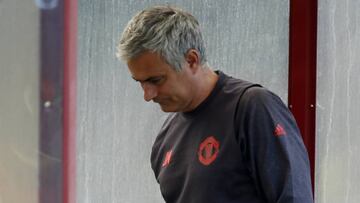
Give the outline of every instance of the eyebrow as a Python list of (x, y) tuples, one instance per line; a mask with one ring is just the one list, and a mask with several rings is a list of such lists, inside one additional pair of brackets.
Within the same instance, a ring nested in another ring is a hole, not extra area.
[(156, 79), (163, 77), (164, 76), (152, 76), (154, 77), (150, 77), (144, 80), (140, 80), (135, 78), (136, 77), (132, 77), (135, 81), (140, 82), (148, 82), (153, 80)]

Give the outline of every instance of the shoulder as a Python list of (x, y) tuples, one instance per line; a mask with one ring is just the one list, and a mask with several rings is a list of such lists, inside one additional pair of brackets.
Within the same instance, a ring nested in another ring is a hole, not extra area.
[(254, 83), (241, 79), (240, 79), (225, 75), (225, 81), (224, 90), (227, 91), (243, 91), (249, 88), (250, 87), (257, 86), (261, 86), (261, 85)]
[(256, 91), (263, 89), (261, 85), (256, 83), (251, 82), (246, 80), (240, 79), (225, 75), (225, 80), (223, 88), (223, 93), (227, 95), (232, 95), (236, 97), (238, 101), (245, 93), (250, 92), (249, 90), (251, 90), (251, 93), (249, 94), (256, 94)]
[(156, 138), (153, 144), (153, 148), (155, 148), (159, 147), (162, 143), (169, 129), (170, 128), (171, 128), (172, 123), (177, 122), (175, 121), (178, 114), (176, 113), (169, 113), (163, 124), (160, 129)]
[(154, 144), (155, 146), (157, 142), (158, 144), (162, 139), (163, 141), (163, 139), (171, 125), (174, 121), (177, 114), (175, 113), (169, 113), (167, 117), (161, 127), (159, 131), (155, 141)]
[(264, 106), (275, 104), (284, 104), (280, 97), (271, 91), (263, 87), (259, 86), (256, 86), (249, 88), (245, 91), (243, 95), (242, 100), (249, 105), (266, 105)]
[(241, 117), (246, 120), (253, 119), (258, 116), (271, 118), (275, 120), (282, 118), (288, 118), (293, 120), (292, 115), (290, 111), (286, 105), (278, 95), (267, 89), (263, 87), (252, 87), (247, 89), (244, 93), (240, 99), (239, 106), (237, 114)]
[(169, 114), (165, 120), (160, 130), (160, 132), (168, 128), (175, 119), (176, 119), (177, 113), (169, 113)]

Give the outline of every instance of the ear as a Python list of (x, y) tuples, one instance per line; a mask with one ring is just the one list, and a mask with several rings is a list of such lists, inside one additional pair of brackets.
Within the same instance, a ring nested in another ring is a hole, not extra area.
[(194, 74), (199, 68), (200, 66), (200, 55), (198, 51), (194, 49), (190, 49), (185, 56), (185, 59), (187, 63)]

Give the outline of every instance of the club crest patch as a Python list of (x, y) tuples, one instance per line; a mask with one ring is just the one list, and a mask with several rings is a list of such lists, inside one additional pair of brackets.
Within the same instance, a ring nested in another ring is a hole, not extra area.
[(206, 166), (210, 165), (217, 157), (219, 151), (220, 145), (218, 141), (212, 136), (211, 136), (209, 137), (208, 137), (200, 144), (198, 154), (198, 158), (201, 163)]

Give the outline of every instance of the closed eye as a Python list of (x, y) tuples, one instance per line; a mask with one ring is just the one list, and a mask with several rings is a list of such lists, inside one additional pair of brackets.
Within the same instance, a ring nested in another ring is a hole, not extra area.
[(163, 82), (165, 78), (162, 76), (158, 76), (160, 77), (153, 77), (146, 80), (144, 81), (147, 82), (148, 82), (154, 85), (159, 85)]
[(160, 84), (163, 80), (165, 78), (161, 77), (153, 77), (155, 78), (150, 78), (147, 80), (146, 81), (152, 84), (156, 85)]

